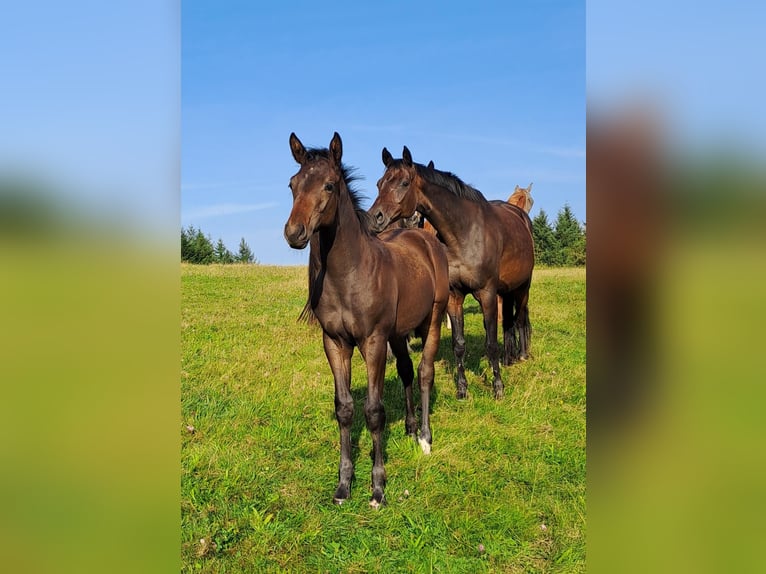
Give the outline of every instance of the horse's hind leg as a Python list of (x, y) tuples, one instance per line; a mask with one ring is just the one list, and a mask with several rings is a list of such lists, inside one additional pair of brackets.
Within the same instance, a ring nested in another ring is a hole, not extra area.
[(405, 426), (407, 434), (417, 440), (417, 421), (414, 411), (412, 392), (412, 385), (414, 378), (414, 371), (412, 362), (408, 352), (408, 345), (406, 337), (392, 337), (389, 341), (389, 345), (396, 359), (396, 368), (404, 388), (406, 407), (406, 413)]
[(498, 321), (497, 318), (497, 295), (495, 289), (491, 288), (487, 288), (474, 293), (478, 300), (481, 306), (483, 314), (486, 337), (486, 350), (489, 361), (493, 371), (493, 389), (496, 400), (502, 398), (504, 391), (504, 386), (500, 372), (499, 363), (499, 348), (497, 336)]
[(467, 381), (465, 375), (464, 359), (465, 355), (464, 323), (463, 310), (463, 305), (465, 294), (453, 291), (449, 293), (448, 312), (452, 325), (452, 337), (453, 349), (456, 366), (456, 376), (457, 398), (462, 399), (466, 397), (467, 393)]
[(418, 369), (418, 379), (420, 391), (422, 414), (422, 422), (418, 441), (425, 454), (430, 454), (431, 450), (432, 438), (430, 423), (430, 392), (433, 387), (434, 379), (434, 364), (440, 341), (442, 309), (435, 303), (433, 313), (423, 325), (421, 336), (423, 344), (422, 356)]
[(516, 308), (514, 321), (515, 329), (518, 333), (519, 339), (518, 356), (519, 360), (527, 360), (529, 357), (529, 350), (531, 338), (531, 327), (528, 308), (529, 282), (517, 291), (515, 299)]
[(510, 293), (501, 298), (503, 311), (502, 320), (504, 349), (503, 358), (503, 365), (509, 366), (518, 360), (518, 352), (517, 335), (515, 327), (514, 308), (514, 298)]

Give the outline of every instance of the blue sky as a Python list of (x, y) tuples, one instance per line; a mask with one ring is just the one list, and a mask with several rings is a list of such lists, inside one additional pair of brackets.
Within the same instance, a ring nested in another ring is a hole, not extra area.
[(587, 88), (589, 104), (608, 109), (635, 102), (648, 104), (659, 112), (668, 138), (683, 153), (693, 154), (732, 146), (742, 153), (757, 152), (761, 158), (766, 148), (766, 115), (763, 111), (763, 103), (766, 99), (766, 74), (764, 70), (764, 31), (766, 24), (766, 4), (761, 0), (736, 0), (730, 3), (711, 0), (677, 0), (673, 2), (649, 0), (639, 3), (608, 0), (589, 0), (587, 12)]
[(585, 2), (481, 2), (470, 5), (432, 2), (346, 3), (183, 2), (182, 9), (182, 162), (181, 225), (193, 224), (234, 250), (243, 236), (260, 262), (270, 264), (304, 264), (308, 253), (289, 249), (281, 233), (292, 206), (287, 181), (297, 170), (287, 142), (293, 130), (306, 145), (327, 146), (335, 130), (344, 141), (344, 161), (365, 177), (360, 186), (371, 202), (377, 193), (375, 183), (384, 170), (379, 156), (384, 145), (398, 158), (406, 144), (415, 159), (455, 173), (491, 198), (506, 199), (516, 184), (524, 186), (533, 181), (534, 215), (543, 208), (552, 220), (566, 202), (579, 220), (585, 221)]

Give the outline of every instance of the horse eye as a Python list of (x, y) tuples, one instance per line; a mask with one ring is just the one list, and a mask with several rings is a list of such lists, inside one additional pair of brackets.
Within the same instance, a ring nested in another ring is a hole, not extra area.
[(405, 187), (409, 186), (410, 182), (409, 180), (405, 180), (400, 184), (404, 187)]
[(334, 187), (335, 186), (331, 183), (326, 183), (324, 186), (324, 190), (329, 192), (333, 191)]

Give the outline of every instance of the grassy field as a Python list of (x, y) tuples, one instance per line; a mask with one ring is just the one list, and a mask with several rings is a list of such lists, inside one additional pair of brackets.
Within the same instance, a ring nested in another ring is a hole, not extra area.
[[(468, 399), (456, 400), (449, 330), (443, 327), (432, 404), (433, 453), (428, 457), (404, 434), (404, 393), (392, 361), (388, 364), (384, 397), (387, 417), (385, 440), (388, 504), (378, 511), (369, 507), (371, 441), (364, 422), (363, 403), (366, 392), (366, 371), (357, 350), (352, 365), (355, 418), (352, 434), (357, 479), (348, 502), (339, 507), (332, 504), (339, 454), (339, 436), (334, 414), (332, 377), (322, 349), (321, 330), (295, 321), (306, 298), (306, 270), (302, 267), (182, 265), (182, 449), (181, 454), (182, 572), (585, 572), (585, 269), (543, 269), (535, 272), (530, 298), (532, 360), (502, 369), (507, 395), (500, 402), (492, 398), (491, 371), (483, 352), (484, 333), (477, 302), (467, 297), (466, 320)], [(413, 363), (419, 362), (419, 341), (414, 341)]]

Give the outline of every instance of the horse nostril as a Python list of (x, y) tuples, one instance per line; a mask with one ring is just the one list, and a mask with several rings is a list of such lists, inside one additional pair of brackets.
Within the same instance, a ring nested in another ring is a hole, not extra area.
[(382, 212), (383, 211), (379, 211), (376, 216), (376, 220), (378, 224), (383, 224), (384, 220), (384, 216)]
[(306, 237), (306, 227), (302, 224), (292, 224), (292, 225), (288, 222), (285, 227), (284, 234), (289, 243), (299, 242), (304, 240)]

